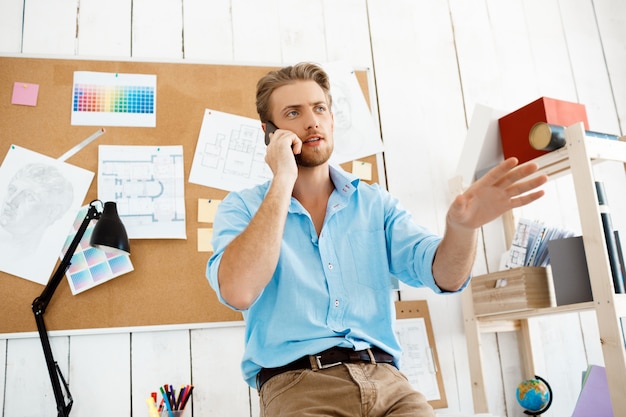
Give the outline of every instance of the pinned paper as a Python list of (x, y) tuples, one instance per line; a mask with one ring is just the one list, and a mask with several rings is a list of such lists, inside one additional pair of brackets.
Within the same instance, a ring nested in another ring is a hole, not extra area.
[(36, 106), (37, 102), (39, 86), (38, 84), (34, 84), (21, 82), (15, 82), (13, 89), (12, 99), (11, 103), (17, 105)]
[(198, 252), (213, 252), (212, 240), (213, 228), (199, 228), (197, 235), (198, 242), (197, 243)]
[(361, 179), (366, 180), (372, 180), (372, 164), (364, 161), (352, 161), (352, 173)]
[(156, 127), (157, 93), (157, 76), (153, 74), (126, 74), (105, 72), (75, 71), (73, 81), (71, 121), (71, 125), (96, 126), (154, 127)]
[(204, 199), (200, 198), (198, 201), (198, 222), (213, 223), (216, 213), (218, 207), (222, 200), (208, 199)]
[(149, 145), (99, 145), (98, 150), (98, 197), (103, 201), (118, 201), (118, 213), (125, 226), (129, 239), (187, 239), (184, 185), (184, 165), (182, 145), (159, 146)]

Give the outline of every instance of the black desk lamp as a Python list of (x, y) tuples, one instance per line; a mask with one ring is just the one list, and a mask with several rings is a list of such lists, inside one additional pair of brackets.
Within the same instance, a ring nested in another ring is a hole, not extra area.
[[(52, 297), (71, 263), (71, 259), (91, 220), (98, 220), (92, 232), (90, 242), (91, 246), (107, 251), (121, 251), (130, 254), (130, 247), (125, 228), (118, 215), (116, 202), (107, 202), (103, 204), (100, 200), (95, 200), (90, 203), (87, 213), (74, 237), (57, 269), (39, 297), (33, 301), (32, 307), (41, 341), (48, 370), (58, 410), (58, 417), (68, 417), (73, 403), (73, 399), (69, 390), (69, 386), (65, 380), (58, 365), (53, 356), (43, 316)], [(61, 381), (69, 402), (66, 405), (61, 386)], [(97, 202), (103, 207), (102, 213), (98, 211), (98, 208), (93, 204)]]

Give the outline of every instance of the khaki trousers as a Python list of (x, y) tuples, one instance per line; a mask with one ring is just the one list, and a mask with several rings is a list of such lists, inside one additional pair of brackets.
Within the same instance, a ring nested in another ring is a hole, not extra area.
[(435, 413), (422, 394), (414, 390), (404, 375), (391, 364), (361, 363), (346, 363), (322, 370), (309, 369), (285, 372), (272, 378), (261, 387), (260, 396), (261, 417), (311, 417), (315, 416), (352, 417), (406, 416), (417, 417), (434, 417)]

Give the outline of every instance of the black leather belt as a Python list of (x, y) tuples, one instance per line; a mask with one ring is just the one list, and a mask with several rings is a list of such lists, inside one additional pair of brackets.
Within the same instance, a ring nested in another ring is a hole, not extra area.
[(371, 353), (376, 363), (393, 363), (393, 356), (376, 347), (369, 349), (357, 351), (347, 348), (335, 347), (314, 355), (302, 357), (286, 365), (275, 368), (262, 368), (257, 377), (257, 389), (260, 390), (263, 384), (273, 377), (282, 373), (289, 371), (305, 369), (314, 369), (312, 362), (316, 364), (316, 369), (326, 369), (343, 363), (366, 362), (372, 362)]

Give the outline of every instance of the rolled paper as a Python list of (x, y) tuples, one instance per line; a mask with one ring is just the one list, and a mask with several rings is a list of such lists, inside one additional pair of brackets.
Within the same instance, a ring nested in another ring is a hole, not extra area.
[(529, 143), (534, 149), (541, 150), (550, 151), (558, 149), (566, 145), (565, 130), (563, 126), (553, 125), (543, 122), (539, 122), (532, 126), (529, 135)]
[[(532, 126), (529, 135), (529, 142), (532, 147), (537, 150), (552, 151), (560, 148), (566, 145), (565, 127), (544, 122), (539, 122)], [(586, 136), (589, 136), (604, 139), (617, 140), (618, 136), (609, 134), (591, 131), (585, 131)]]

